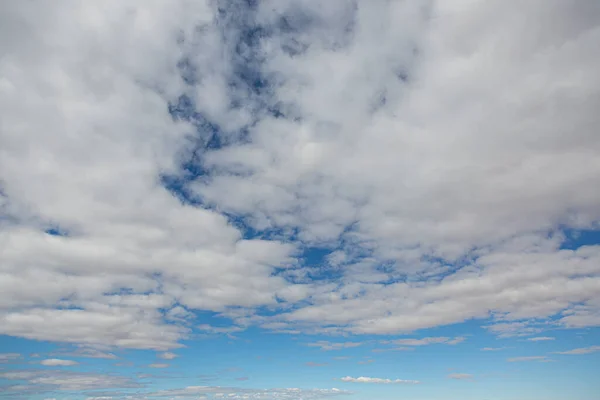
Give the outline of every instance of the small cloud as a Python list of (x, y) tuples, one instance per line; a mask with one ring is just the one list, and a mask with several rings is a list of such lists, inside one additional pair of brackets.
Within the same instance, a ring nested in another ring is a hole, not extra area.
[(387, 344), (394, 344), (402, 346), (421, 346), (435, 344), (440, 344), (455, 345), (461, 343), (467, 339), (461, 336), (452, 338), (448, 337), (427, 337), (419, 339), (414, 338), (404, 339), (400, 339), (389, 341), (383, 341), (380, 343)]
[(75, 361), (71, 360), (57, 359), (47, 359), (40, 361), (40, 364), (46, 366), (71, 366), (78, 365), (79, 363)]
[(21, 358), (21, 354), (19, 353), (0, 353), (0, 363), (6, 363), (12, 360), (16, 360)]
[(240, 381), (245, 381), (249, 380), (249, 377), (237, 377), (239, 378), (235, 378), (235, 380)]
[(311, 367), (320, 367), (328, 365), (328, 363), (320, 363), (312, 362), (308, 362), (304, 365)]
[(516, 357), (507, 359), (508, 362), (515, 362), (534, 361), (540, 361), (544, 362), (545, 361), (549, 361), (549, 359), (545, 356), (527, 356), (523, 357)]
[(319, 342), (308, 343), (307, 346), (312, 347), (320, 347), (323, 351), (340, 350), (346, 348), (350, 348), (357, 347), (363, 344), (359, 342), (339, 342), (317, 341)]
[(464, 342), (466, 339), (466, 337), (455, 337), (455, 338), (450, 340), (445, 343), (449, 345), (455, 345)]
[(177, 358), (178, 356), (177, 354), (170, 352), (165, 352), (158, 355), (159, 358), (167, 360), (171, 360)]
[(237, 332), (240, 332), (245, 330), (245, 328), (237, 326), (223, 327), (216, 327), (206, 324), (202, 324), (197, 327), (200, 330), (210, 334), (229, 334)]
[(372, 350), (372, 352), (379, 353), (383, 352), (398, 351), (413, 351), (414, 349), (414, 347), (397, 347), (393, 348), (377, 348)]
[(482, 348), (481, 351), (498, 351), (506, 349), (506, 347), (496, 347), (498, 348), (490, 347), (484, 347), (486, 348)]
[(351, 358), (347, 356), (336, 356), (338, 357), (333, 357), (334, 360), (347, 360)]
[(540, 341), (551, 341), (556, 339), (553, 337), (534, 337), (532, 338), (528, 338), (527, 341), (537, 342)]
[(106, 359), (116, 359), (118, 358), (115, 354), (101, 351), (91, 348), (80, 348), (72, 352), (58, 353), (51, 354), (59, 356), (80, 357), (87, 358)]
[(514, 337), (534, 335), (543, 331), (544, 327), (539, 325), (534, 324), (531, 322), (509, 322), (505, 323), (499, 323), (491, 325), (485, 326), (489, 331), (504, 338), (509, 337)]
[(234, 399), (238, 400), (247, 399), (296, 399), (315, 400), (333, 396), (348, 395), (353, 393), (335, 388), (327, 389), (311, 389), (289, 388), (260, 389), (231, 387), (209, 386), (189, 386), (183, 388), (162, 390), (144, 394), (149, 398), (199, 398), (203, 399), (207, 397), (219, 399)]
[(473, 379), (473, 375), (472, 374), (464, 373), (453, 373), (448, 375), (448, 378), (456, 380), (471, 380)]
[(572, 355), (581, 355), (593, 353), (598, 352), (600, 352), (600, 346), (589, 346), (591, 347), (579, 348), (561, 352), (555, 352), (555, 354)]
[(149, 364), (148, 367), (153, 368), (167, 368), (171, 365), (164, 363), (151, 363), (153, 364)]
[(119, 362), (114, 364), (115, 366), (122, 367), (133, 367), (135, 364), (133, 362), (129, 361), (122, 361), (124, 362)]
[(370, 360), (359, 361), (358, 364), (370, 364), (374, 362), (374, 360), (372, 359), (368, 359)]
[(386, 384), (419, 384), (421, 381), (412, 380), (394, 379), (396, 380), (380, 378), (365, 377), (361, 377), (353, 378), (355, 377), (346, 376), (340, 379), (345, 382), (360, 383)]

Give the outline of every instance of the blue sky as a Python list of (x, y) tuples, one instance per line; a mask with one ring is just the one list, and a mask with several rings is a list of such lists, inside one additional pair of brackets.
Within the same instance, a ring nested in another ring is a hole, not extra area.
[(0, 10), (0, 398), (15, 400), (219, 399), (490, 400), (594, 400), (600, 387), (594, 373), (600, 368), (600, 142), (597, 134), (600, 82), (597, 72), (600, 2), (533, 1), (518, 7), (505, 1), (211, 0), (98, 1), (4, 2)]

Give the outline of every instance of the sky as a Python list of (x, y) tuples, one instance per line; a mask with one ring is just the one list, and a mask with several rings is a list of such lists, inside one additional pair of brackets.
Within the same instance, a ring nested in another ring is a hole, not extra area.
[(597, 400), (600, 389), (600, 101), (600, 1), (531, 0), (517, 3), (503, 0), (24, 0), (0, 2), (0, 400), (224, 399), (291, 400)]

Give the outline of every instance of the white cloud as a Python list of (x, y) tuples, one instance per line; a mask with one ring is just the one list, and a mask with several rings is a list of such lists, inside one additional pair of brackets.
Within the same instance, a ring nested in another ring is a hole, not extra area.
[(310, 389), (288, 388), (259, 389), (215, 386), (189, 386), (184, 388), (164, 390), (149, 393), (145, 394), (149, 397), (177, 397), (205, 395), (214, 398), (245, 399), (249, 398), (272, 399), (316, 399), (333, 396), (346, 395), (351, 394), (351, 392), (335, 388), (329, 389)]
[(308, 362), (304, 365), (311, 367), (319, 367), (326, 366), (329, 364), (327, 363), (322, 363), (312, 362)]
[(448, 378), (456, 380), (471, 380), (473, 379), (473, 375), (472, 374), (464, 373), (452, 373), (448, 375)]
[(515, 357), (507, 359), (508, 362), (515, 362), (534, 361), (543, 361), (541, 362), (551, 361), (545, 356), (525, 356), (521, 357)]
[(381, 378), (363, 377), (359, 377), (353, 378), (355, 377), (346, 376), (340, 379), (345, 382), (360, 383), (388, 384), (418, 384), (421, 382), (414, 380), (393, 379)]
[(551, 341), (556, 339), (553, 337), (532, 337), (534, 338), (529, 338), (526, 340), (535, 342), (542, 341)]
[(167, 368), (171, 365), (164, 363), (151, 363), (153, 364), (149, 364), (148, 367), (153, 368), (161, 368), (159, 369), (166, 368)]
[(320, 341), (309, 343), (308, 342), (307, 346), (312, 347), (320, 347), (323, 351), (339, 350), (347, 348), (352, 348), (361, 346), (364, 343), (358, 342), (338, 342)]
[(564, 351), (560, 352), (556, 352), (556, 354), (573, 355), (580, 355), (593, 353), (598, 352), (600, 352), (600, 346), (590, 346), (590, 347), (571, 349), (573, 350)]
[(46, 359), (41, 361), (40, 360), (40, 364), (46, 366), (71, 366), (78, 365), (79, 363), (73, 360), (55, 359)]
[[(187, 329), (165, 323), (159, 310), (172, 308), (176, 296), (185, 307), (219, 311), (230, 305), (250, 307), (276, 303), (275, 294), (289, 285), (283, 279), (271, 275), (272, 265), (286, 265), (295, 246), (274, 241), (247, 240), (219, 213), (182, 204), (159, 184), (159, 174), (173, 172), (178, 154), (187, 144), (193, 126), (171, 120), (167, 105), (186, 90), (175, 66), (187, 50), (177, 45), (178, 34), (190, 38), (200, 25), (210, 23), (214, 17), (207, 1), (158, 1), (148, 8), (146, 3), (111, 1), (100, 6), (92, 4), (37, 6), (25, 4), (1, 5), (3, 36), (19, 39), (0, 43), (2, 53), (0, 103), (8, 118), (3, 119), (0, 165), (3, 201), (2, 212), (16, 222), (2, 227), (3, 242), (11, 250), (2, 253), (0, 288), (0, 333), (33, 339), (163, 350), (176, 347), (179, 340), (187, 336)], [(134, 293), (157, 292), (159, 285), (165, 295), (104, 295), (124, 288)], [(49, 236), (42, 231), (56, 224), (69, 237)], [(208, 55), (209, 41), (219, 33), (212, 27), (202, 56)], [(218, 40), (212, 46), (219, 53)], [(45, 41), (34, 39), (43, 34)]]
[(383, 352), (396, 351), (411, 351), (415, 349), (414, 347), (396, 347), (392, 348), (377, 348), (372, 350), (372, 352), (379, 353)]
[(165, 352), (160, 354), (159, 353), (158, 357), (167, 360), (171, 360), (177, 358), (178, 356), (177, 354), (170, 352)]
[(453, 338), (445, 337), (424, 337), (426, 338), (416, 339), (413, 338), (409, 339), (398, 339), (390, 341), (383, 341), (382, 343), (388, 344), (391, 343), (402, 346), (421, 346), (435, 344), (443, 344), (454, 345), (458, 344), (462, 342), (467, 338), (463, 337), (457, 337)]
[(6, 363), (13, 360), (17, 360), (21, 358), (22, 357), (20, 353), (0, 353), (0, 363)]
[(30, 392), (49, 392), (57, 390), (64, 391), (98, 390), (102, 389), (121, 388), (140, 388), (140, 384), (126, 377), (104, 374), (86, 373), (74, 372), (59, 370), (39, 370), (32, 369), (28, 370), (15, 370), (4, 372), (0, 372), (0, 378), (8, 380), (24, 380), (28, 384), (18, 391), (19, 394)]
[(203, 332), (214, 334), (227, 334), (244, 331), (243, 327), (236, 326), (224, 327), (217, 327), (211, 326), (207, 324), (202, 324), (198, 326), (198, 329)]
[[(293, 41), (285, 32), (261, 39), (261, 72), (271, 80), (268, 94), (260, 98), (232, 84), (236, 30), (219, 32), (211, 1), (159, 0), (152, 3), (112, 1), (32, 6), (31, 2), (4, 2), (0, 7), (0, 107), (3, 111), (0, 160), (0, 234), (4, 250), (0, 256), (0, 334), (75, 344), (168, 351), (190, 336), (194, 309), (230, 315), (236, 326), (258, 325), (281, 332), (398, 334), (475, 319), (494, 319), (487, 329), (501, 336), (531, 336), (549, 327), (529, 321), (557, 317), (553, 327), (579, 328), (600, 325), (600, 247), (595, 245), (573, 250), (561, 249), (561, 227), (597, 229), (600, 212), (600, 141), (597, 135), (600, 81), (596, 48), (600, 35), (598, 2), (533, 1), (518, 9), (507, 2), (434, 2), (424, 10), (420, 2), (366, 2), (355, 10), (347, 1), (297, 2), (282, 0), (261, 2), (254, 19), (267, 25), (297, 11), (315, 21)], [(195, 101), (196, 111), (222, 127), (223, 141), (234, 143), (219, 150), (204, 150), (211, 133), (188, 122), (174, 121), (167, 109), (184, 93)], [(161, 174), (185, 175), (178, 166), (194, 154), (211, 177), (187, 184), (188, 194), (207, 207), (184, 204), (161, 185)], [(321, 265), (306, 266), (297, 260), (298, 249), (314, 244), (336, 249)], [(245, 240), (240, 218), (253, 228), (273, 232), (274, 240)], [(195, 84), (187, 85), (176, 65), (186, 58), (193, 66)], [(311, 279), (331, 270), (342, 276), (335, 283)], [(276, 103), (284, 115), (276, 119), (261, 106)], [(241, 127), (247, 127), (248, 140), (235, 142)], [(66, 233), (59, 237), (43, 232), (52, 227)], [(271, 310), (268, 317), (256, 314), (264, 305)]]
[(118, 358), (115, 354), (98, 350), (91, 348), (79, 348), (74, 352), (68, 354), (70, 355), (78, 357), (90, 358), (105, 359), (116, 359)]

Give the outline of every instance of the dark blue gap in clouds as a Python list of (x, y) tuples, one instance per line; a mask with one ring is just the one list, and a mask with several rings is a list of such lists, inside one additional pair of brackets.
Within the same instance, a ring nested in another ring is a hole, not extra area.
[(263, 50), (263, 41), (273, 35), (273, 27), (256, 23), (258, 2), (241, 0), (218, 1), (216, 24), (221, 31), (222, 40), (230, 51), (228, 58), (232, 72), (229, 78), (230, 97), (232, 109), (243, 108), (250, 111), (254, 115), (262, 113), (269, 108), (273, 95), (272, 90), (273, 86), (272, 77), (266, 74), (263, 67), (265, 60), (266, 54)]
[(198, 69), (191, 60), (188, 56), (184, 56), (177, 64), (177, 68), (180, 75), (185, 83), (190, 86), (193, 86), (198, 83)]
[[(222, 39), (230, 53), (227, 57), (232, 73), (229, 77), (230, 96), (230, 107), (234, 110), (243, 108), (250, 111), (254, 117), (250, 124), (241, 128), (238, 132), (224, 132), (218, 124), (209, 120), (197, 107), (190, 95), (182, 94), (176, 103), (169, 104), (169, 112), (174, 120), (186, 121), (196, 126), (196, 134), (189, 138), (190, 142), (181, 155), (180, 170), (178, 174), (162, 175), (161, 180), (164, 187), (184, 203), (196, 206), (211, 207), (192, 195), (188, 188), (189, 183), (200, 180), (209, 180), (214, 171), (207, 170), (203, 163), (204, 153), (215, 151), (230, 145), (248, 142), (250, 138), (249, 129), (258, 119), (260, 114), (265, 112), (276, 117), (283, 115), (278, 104), (270, 104), (268, 89), (272, 86), (267, 77), (262, 73), (261, 66), (263, 60), (260, 49), (262, 38), (271, 34), (267, 28), (257, 25), (254, 21), (258, 1), (240, 1), (216, 1), (215, 24), (221, 31)], [(177, 65), (185, 83), (193, 87), (201, 77), (201, 73), (193, 62), (193, 57), (184, 56)], [(244, 217), (238, 216), (236, 221), (231, 221), (239, 225)], [(244, 237), (255, 236), (250, 232), (245, 232)], [(180, 38), (181, 43), (186, 39)]]
[(585, 230), (569, 229), (563, 229), (563, 231), (565, 238), (560, 248), (564, 250), (575, 250), (583, 246), (600, 245), (600, 230), (584, 229)]
[(69, 236), (68, 232), (65, 230), (58, 226), (53, 226), (43, 231), (47, 234), (52, 236), (67, 237)]
[[(218, 171), (208, 169), (202, 160), (206, 154), (233, 145), (251, 142), (251, 128), (263, 117), (301, 119), (301, 115), (294, 115), (294, 105), (283, 104), (276, 99), (275, 90), (281, 78), (265, 72), (264, 64), (267, 56), (263, 47), (264, 41), (278, 34), (283, 44), (295, 42), (301, 47), (306, 47), (297, 40), (303, 32), (312, 29), (323, 21), (316, 21), (315, 16), (303, 11), (300, 6), (291, 8), (271, 25), (259, 24), (257, 16), (259, 2), (247, 0), (224, 0), (214, 2), (215, 26), (220, 30), (225, 50), (229, 51), (225, 59), (230, 63), (229, 88), (230, 106), (233, 112), (237, 109), (249, 110), (253, 117), (250, 123), (236, 132), (224, 132), (216, 122), (209, 119), (196, 105), (190, 95), (182, 94), (176, 103), (169, 104), (169, 111), (173, 119), (189, 122), (197, 128), (195, 134), (189, 138), (189, 144), (180, 155), (180, 167), (178, 173), (160, 176), (162, 185), (184, 204), (215, 210), (226, 216), (231, 224), (241, 231), (244, 239), (256, 239), (297, 241), (298, 229), (289, 227), (284, 228), (276, 227), (260, 230), (253, 228), (248, 216), (225, 212), (193, 195), (189, 187), (192, 182), (209, 182), (213, 176), (223, 173), (236, 175), (236, 171)], [(201, 77), (202, 72), (194, 64), (193, 57), (189, 55), (181, 58), (178, 67), (183, 80), (189, 86), (195, 85)], [(348, 20), (344, 36), (347, 40), (354, 28), (356, 3), (352, 2), (348, 12), (343, 17)], [(335, 279), (333, 272), (319, 272), (315, 279)], [(316, 250), (306, 250), (304, 256), (314, 261)], [(185, 38), (180, 38), (180, 44), (185, 43)]]

